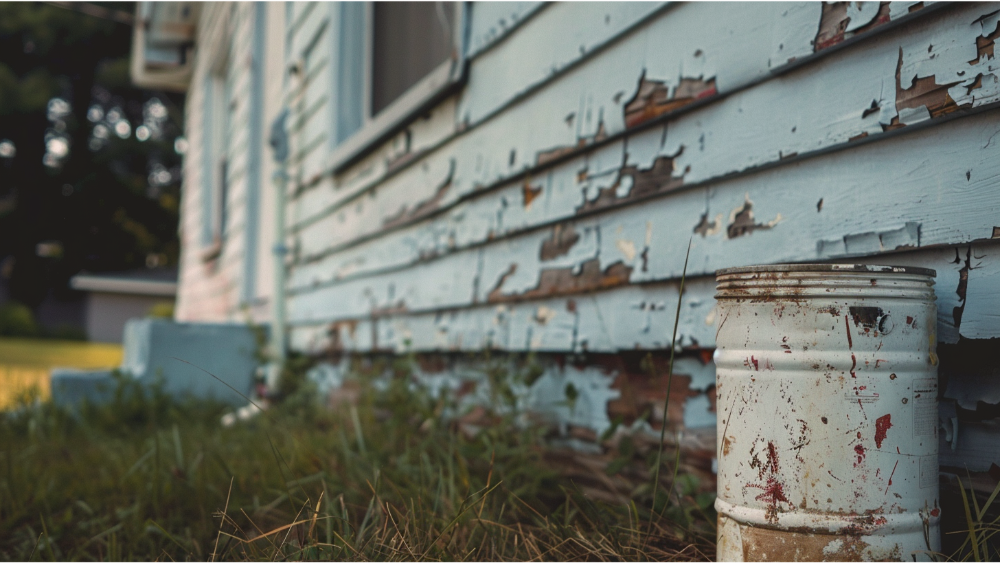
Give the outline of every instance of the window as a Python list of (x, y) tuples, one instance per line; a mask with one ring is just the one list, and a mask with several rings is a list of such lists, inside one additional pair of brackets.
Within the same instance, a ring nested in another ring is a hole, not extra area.
[(229, 138), (231, 103), (231, 90), (226, 76), (228, 68), (223, 67), (222, 71), (212, 73), (206, 78), (204, 108), (203, 139), (203, 188), (202, 201), (204, 214), (202, 224), (202, 244), (207, 247), (204, 257), (207, 260), (217, 257), (220, 252), (226, 229), (227, 215)]
[(333, 112), (335, 134), (331, 136), (334, 168), (341, 169), (356, 161), (368, 150), (393, 133), (399, 126), (449, 93), (464, 77), (462, 33), (465, 10), (463, 2), (375, 2), (371, 3), (339, 2), (332, 4), (331, 22), (334, 33)]
[(454, 26), (454, 4), (442, 2), (380, 2), (373, 5), (372, 48), (373, 52), (371, 73), (372, 91), (372, 113), (376, 115), (434, 69), (447, 60), (452, 53), (452, 30)]

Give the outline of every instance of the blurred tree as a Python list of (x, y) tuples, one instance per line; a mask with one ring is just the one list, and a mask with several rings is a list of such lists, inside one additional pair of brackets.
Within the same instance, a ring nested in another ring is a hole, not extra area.
[[(94, 3), (64, 7), (52, 4), (0, 2), (0, 258), (11, 298), (36, 308), (50, 291), (61, 297), (68, 294), (68, 278), (82, 270), (101, 271), (175, 265), (178, 252), (177, 229), (181, 157), (175, 147), (183, 147), (182, 96), (137, 89), (131, 85), (128, 70), (132, 29), (127, 23), (134, 12), (134, 3)], [(97, 17), (80, 12), (111, 14), (115, 17)]]

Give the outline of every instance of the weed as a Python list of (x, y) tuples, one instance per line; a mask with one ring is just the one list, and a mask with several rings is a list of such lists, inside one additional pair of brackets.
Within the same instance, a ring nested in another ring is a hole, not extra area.
[(959, 478), (958, 487), (964, 512), (963, 516), (966, 526), (964, 530), (951, 532), (965, 538), (947, 559), (953, 561), (993, 561), (1000, 560), (1000, 550), (994, 537), (1000, 530), (1000, 516), (992, 516), (997, 511), (990, 512), (994, 502), (1000, 494), (1000, 481), (995, 487), (984, 503), (980, 506), (976, 490), (972, 483), (972, 475), (967, 475), (970, 484), (969, 491)]

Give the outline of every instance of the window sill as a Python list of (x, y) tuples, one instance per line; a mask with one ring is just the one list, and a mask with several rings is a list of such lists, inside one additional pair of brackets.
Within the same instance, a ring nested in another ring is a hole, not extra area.
[(461, 86), (466, 78), (464, 59), (451, 59), (444, 62), (414, 85), (334, 150), (330, 158), (330, 168), (336, 175), (365, 157), (416, 117), (427, 110)]
[(208, 263), (214, 261), (221, 255), (222, 249), (222, 239), (216, 238), (212, 244), (203, 248), (200, 253), (200, 258), (203, 263)]

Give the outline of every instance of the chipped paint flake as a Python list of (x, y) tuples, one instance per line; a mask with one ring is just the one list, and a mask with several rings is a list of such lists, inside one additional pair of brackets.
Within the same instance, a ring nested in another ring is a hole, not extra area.
[(545, 325), (554, 318), (558, 313), (553, 309), (543, 305), (539, 307), (536, 311), (534, 318), (539, 324)]
[(633, 262), (636, 256), (636, 246), (631, 240), (619, 239), (615, 243), (617, 248), (629, 263)]
[(727, 237), (731, 239), (750, 234), (756, 230), (767, 230), (772, 228), (782, 220), (780, 213), (776, 215), (773, 220), (763, 223), (754, 223), (753, 203), (749, 198), (748, 192), (743, 205), (734, 209), (730, 214), (729, 223), (727, 227)]
[(701, 99), (711, 96), (717, 93), (715, 77), (682, 77), (677, 84), (671, 88), (664, 80), (649, 80), (643, 75), (640, 79), (635, 95), (624, 107), (626, 127), (631, 128)]

